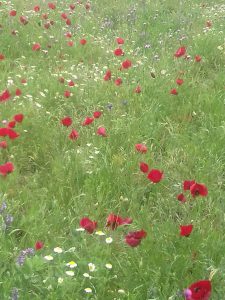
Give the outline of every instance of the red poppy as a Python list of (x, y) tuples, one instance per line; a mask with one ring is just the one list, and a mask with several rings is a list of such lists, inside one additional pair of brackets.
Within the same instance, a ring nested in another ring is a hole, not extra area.
[(209, 300), (211, 293), (212, 288), (211, 283), (209, 280), (200, 280), (190, 285), (184, 292), (185, 300)]
[(5, 149), (8, 147), (7, 142), (5, 141), (0, 141), (0, 148)]
[(21, 90), (17, 88), (15, 94), (17, 95), (15, 96), (19, 96), (23, 93), (22, 92)]
[(72, 123), (72, 119), (69, 117), (63, 117), (65, 118), (61, 119), (61, 123), (64, 127), (65, 126), (69, 127)]
[(183, 190), (185, 191), (190, 190), (190, 188), (194, 183), (195, 185), (195, 181), (193, 180), (185, 180), (183, 183)]
[(194, 183), (192, 186), (191, 184), (190, 191), (193, 197), (200, 196), (202, 196), (203, 197), (208, 195), (208, 191), (207, 187), (203, 184), (199, 183)]
[(68, 38), (71, 38), (72, 37), (72, 33), (70, 32), (68, 32), (64, 35)]
[(111, 215), (110, 213), (107, 219), (106, 226), (112, 228), (110, 229), (115, 230), (118, 226), (131, 224), (134, 221), (130, 218), (123, 218), (117, 215), (115, 215), (111, 213)]
[(125, 241), (129, 246), (134, 247), (138, 246), (141, 242), (141, 240), (147, 236), (147, 234), (144, 230), (140, 230), (140, 231), (133, 232), (129, 232), (125, 237)]
[(97, 222), (95, 221), (93, 221), (86, 217), (85, 217), (81, 219), (80, 222), (80, 226), (85, 229), (88, 233), (92, 234), (95, 230), (97, 226)]
[(181, 193), (177, 195), (177, 200), (179, 200), (179, 201), (184, 203), (185, 201), (186, 203), (186, 198), (184, 194), (182, 193)]
[(68, 84), (70, 87), (73, 87), (75, 84), (71, 79)]
[(64, 93), (64, 96), (67, 98), (69, 98), (71, 94), (70, 91), (66, 90)]
[(176, 82), (178, 85), (182, 85), (184, 81), (183, 80), (183, 79), (178, 78), (176, 81)]
[(120, 86), (122, 83), (122, 79), (120, 78), (118, 78), (114, 81), (115, 85)]
[(54, 10), (56, 7), (57, 6), (53, 3), (52, 2), (48, 3), (48, 6), (49, 8)]
[(201, 57), (200, 55), (196, 55), (195, 57), (195, 61), (198, 62), (200, 62), (202, 58)]
[(139, 165), (141, 172), (146, 173), (148, 173), (149, 169), (149, 168), (148, 164), (144, 163), (145, 162), (140, 162)]
[(24, 25), (28, 24), (28, 21), (26, 17), (22, 16), (20, 16), (20, 22)]
[(69, 27), (71, 24), (71, 20), (70, 19), (66, 19), (66, 23)]
[(107, 137), (106, 130), (104, 127), (99, 127), (97, 130), (97, 135), (104, 136), (102, 137)]
[(79, 135), (77, 131), (73, 129), (70, 134), (69, 137), (71, 140), (75, 140), (78, 139)]
[(139, 85), (135, 88), (134, 92), (137, 93), (141, 93), (141, 87)]
[(174, 56), (178, 58), (184, 55), (185, 55), (186, 51), (186, 48), (184, 46), (180, 47), (175, 53)]
[(42, 15), (43, 20), (44, 19), (48, 19), (48, 15), (49, 14), (45, 13), (43, 14)]
[(3, 91), (0, 95), (0, 102), (8, 101), (9, 100), (11, 96), (9, 91), (7, 90)]
[(15, 15), (16, 17), (17, 11), (15, 10), (11, 10), (9, 13), (9, 15), (14, 17)]
[(93, 113), (93, 117), (96, 118), (100, 118), (100, 117), (102, 113), (100, 111), (96, 111)]
[(178, 95), (178, 93), (176, 89), (175, 88), (171, 90), (170, 93), (170, 94), (174, 95)]
[(72, 41), (68, 41), (67, 44), (70, 48), (71, 47), (74, 45), (74, 42)]
[(4, 128), (0, 128), (0, 136), (4, 137), (7, 136), (11, 139), (13, 140), (14, 139), (20, 136), (19, 135), (18, 133), (17, 133), (13, 130), (9, 128), (3, 127)]
[(71, 10), (74, 10), (75, 8), (75, 4), (70, 4), (70, 6), (69, 6)]
[(35, 244), (35, 250), (37, 251), (43, 248), (44, 247), (44, 243), (41, 241), (37, 241)]
[(24, 115), (22, 114), (15, 114), (17, 115), (13, 115), (15, 116), (13, 117), (16, 122), (21, 123), (23, 121), (24, 117)]
[(180, 228), (180, 234), (181, 236), (185, 236), (188, 237), (191, 233), (193, 229), (193, 225), (192, 224), (190, 225), (181, 225)]
[(7, 126), (10, 128), (14, 128), (16, 125), (16, 121), (11, 121), (9, 122), (8, 122)]
[(127, 59), (128, 60), (123, 61), (121, 66), (123, 67), (121, 68), (127, 69), (131, 67), (132, 65), (131, 61)]
[(36, 5), (35, 7), (34, 5), (34, 10), (35, 12), (39, 12), (40, 10), (40, 6)]
[(94, 120), (94, 117), (87, 117), (82, 124), (82, 126), (86, 126), (91, 124)]
[(85, 45), (87, 43), (86, 39), (81, 39), (80, 42), (81, 45)]
[(62, 13), (61, 16), (61, 18), (66, 20), (67, 18), (67, 14), (66, 13)]
[(0, 174), (4, 176), (6, 176), (8, 174), (13, 172), (14, 170), (14, 165), (10, 162), (8, 162), (2, 165), (0, 165)]
[(164, 174), (163, 172), (157, 169), (152, 169), (149, 173), (147, 177), (151, 182), (156, 183), (160, 182), (163, 178)]
[(0, 61), (5, 59), (5, 56), (4, 55), (0, 53)]
[(22, 84), (26, 84), (27, 82), (27, 80), (23, 78), (22, 80), (21, 78), (21, 82)]
[(123, 44), (124, 44), (124, 39), (119, 37), (117, 38), (116, 39), (117, 44), (120, 44), (118, 45)]
[(146, 153), (147, 151), (147, 146), (143, 144), (136, 144), (135, 147), (136, 150), (141, 153)]
[(125, 54), (124, 53), (122, 49), (120, 48), (118, 48), (114, 50), (114, 54), (117, 56), (121, 56)]
[(41, 45), (39, 43), (35, 43), (32, 47), (32, 50), (35, 51), (39, 51), (41, 49)]

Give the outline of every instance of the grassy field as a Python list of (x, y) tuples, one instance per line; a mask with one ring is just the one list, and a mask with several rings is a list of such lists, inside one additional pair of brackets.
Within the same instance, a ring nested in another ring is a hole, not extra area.
[[(198, 280), (211, 280), (212, 289), (210, 300), (223, 300), (225, 293), (224, 227), (225, 223), (225, 83), (224, 75), (225, 59), (225, 25), (224, 21), (225, 5), (219, 0), (192, 1), (164, 0), (94, 0), (90, 3), (67, 1), (54, 1), (56, 8), (48, 8), (48, 1), (14, 0), (10, 2), (2, 0), (0, 7), (0, 112), (1, 128), (10, 128), (20, 135), (14, 139), (0, 130), (0, 300), (12, 299), (75, 300), (85, 299), (110, 300), (180, 300), (209, 300), (207, 296), (187, 298), (182, 291)], [(209, 193), (203, 197), (191, 194), (194, 188), (183, 192), (183, 184), (187, 180), (193, 180), (206, 186)], [(132, 223), (119, 226), (113, 230), (114, 223), (107, 227), (107, 218), (111, 214), (133, 219)], [(148, 235), (138, 242), (138, 246), (133, 248), (125, 238), (128, 233), (143, 230)], [(87, 217), (98, 223), (93, 233), (80, 230), (80, 219)], [(149, 179), (152, 168), (164, 173), (159, 183), (154, 183)], [(190, 236), (181, 236), (180, 225), (194, 225)], [(68, 127), (61, 125), (64, 117), (70, 117), (73, 123)], [(143, 144), (148, 148), (146, 153), (138, 152), (136, 144)], [(149, 164), (145, 174), (139, 169), (142, 162)], [(183, 193), (187, 201), (178, 201), (177, 196)], [(124, 55), (118, 56), (113, 52), (117, 49), (122, 49)], [(184, 46), (187, 53), (175, 55)], [(92, 118), (95, 111), (102, 113), (99, 118)], [(68, 138), (72, 130), (76, 130), (74, 139)], [(122, 85), (114, 84), (117, 78), (122, 78)], [(117, 37), (124, 39), (124, 44), (118, 44)], [(34, 5), (39, 5), (41, 10), (34, 12)], [(10, 96), (4, 98), (4, 91), (9, 91)], [(23, 114), (23, 120), (18, 120), (17, 114)], [(111, 76), (105, 77), (107, 70), (111, 70)], [(7, 162), (14, 164), (9, 171)], [(17, 14), (11, 17), (13, 9)], [(75, 9), (69, 7), (75, 3)]]

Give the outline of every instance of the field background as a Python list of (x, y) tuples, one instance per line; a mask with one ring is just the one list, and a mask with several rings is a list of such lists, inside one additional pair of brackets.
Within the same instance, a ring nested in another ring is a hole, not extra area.
[[(22, 95), (0, 104), (0, 120), (10, 120), (17, 113), (24, 113), (24, 121), (15, 128), (21, 136), (14, 141), (9, 141), (9, 148), (0, 150), (0, 165), (10, 160), (15, 166), (15, 172), (0, 180), (1, 203), (4, 199), (14, 220), (9, 230), (0, 232), (0, 299), (8, 299), (14, 286), (19, 289), (20, 300), (33, 299), (96, 299), (101, 300), (114, 299), (145, 300), (183, 299), (177, 293), (195, 281), (209, 278), (214, 271), (212, 300), (222, 300), (225, 293), (224, 223), (225, 219), (225, 85), (224, 78), (225, 56), (224, 22), (225, 8), (223, 1), (131, 0), (96, 0), (91, 2), (91, 10), (87, 11), (84, 4), (77, 5), (71, 17), (72, 25), (68, 27), (60, 17), (60, 13), (69, 11), (70, 1), (56, 1), (57, 10), (51, 11), (47, 8), (47, 1), (1, 1), (0, 12), (0, 53), (5, 54), (5, 60), (0, 62), (0, 92), (8, 87), (13, 92), (16, 87), (22, 89)], [(112, 232), (104, 228), (107, 216), (110, 212), (134, 219), (128, 230), (146, 229), (148, 235), (137, 248), (128, 247), (122, 240), (127, 228), (122, 227)], [(205, 184), (210, 192), (206, 198), (199, 197), (182, 205), (175, 197), (182, 191), (182, 182), (187, 179), (194, 179)], [(76, 231), (83, 215), (99, 222), (97, 227), (113, 238), (113, 243), (108, 246), (101, 237)], [(150, 166), (164, 171), (164, 179), (156, 185), (151, 184), (139, 170), (139, 161), (148, 162)], [(32, 258), (28, 258), (22, 267), (16, 266), (16, 259), (23, 248), (33, 247), (37, 240), (42, 240), (46, 246)], [(71, 130), (60, 125), (60, 119), (67, 115), (73, 117), (73, 126), (81, 135), (75, 142), (67, 138)], [(113, 78), (122, 77), (124, 83), (119, 87), (102, 79), (107, 68), (112, 70)], [(179, 224), (194, 224), (193, 232), (189, 238), (179, 237)], [(86, 128), (81, 123), (96, 110), (102, 111), (102, 117)], [(65, 263), (74, 259), (78, 264), (74, 277), (65, 276)], [(124, 38), (124, 58), (113, 56), (113, 50), (117, 48), (116, 37)], [(174, 53), (182, 45), (186, 45), (190, 60), (174, 59)], [(92, 279), (85, 279), (82, 275), (91, 261), (97, 266)], [(54, 20), (55, 24), (45, 31), (41, 14), (48, 11), (50, 20)], [(43, 256), (52, 254), (55, 246), (61, 247), (64, 252), (54, 256), (53, 262), (45, 262)], [(122, 72), (118, 70), (120, 64), (126, 57), (132, 61), (132, 68)], [(136, 143), (145, 143), (148, 148), (147, 154), (136, 153), (135, 148)], [(75, 81), (75, 87), (69, 88), (57, 80), (61, 77)], [(69, 31), (73, 34), (74, 47), (68, 47), (64, 33)], [(96, 130), (100, 125), (106, 128), (108, 136), (104, 138), (96, 135)], [(24, 26), (18, 21), (20, 15), (28, 16), (29, 23)], [(32, 44), (41, 43), (41, 52), (32, 52)], [(9, 12), (13, 7), (18, 11), (15, 18), (9, 17)], [(184, 85), (177, 87), (175, 80), (179, 77), (183, 78)], [(65, 90), (71, 90), (73, 95), (68, 99), (63, 96)], [(40, 3), (41, 13), (34, 13), (33, 6)], [(178, 89), (178, 96), (169, 95), (172, 88)], [(203, 58), (199, 64), (194, 61), (195, 54)], [(84, 47), (79, 44), (81, 37), (88, 41)], [(109, 262), (114, 267), (109, 271), (103, 266)], [(89, 286), (94, 291), (89, 295), (83, 291)], [(141, 86), (141, 94), (133, 92), (137, 85)], [(27, 85), (20, 84), (22, 78), (27, 78)], [(207, 19), (212, 22), (212, 27), (206, 28)], [(65, 278), (61, 285), (57, 281), (59, 277)], [(18, 30), (18, 35), (12, 35), (11, 30)]]

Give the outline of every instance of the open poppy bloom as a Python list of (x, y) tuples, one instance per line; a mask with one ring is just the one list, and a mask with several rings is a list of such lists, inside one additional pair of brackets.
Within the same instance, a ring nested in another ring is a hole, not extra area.
[(200, 280), (202, 281), (198, 281), (192, 284), (185, 290), (184, 291), (183, 295), (184, 293), (185, 300), (209, 300), (211, 295), (211, 291), (212, 287), (211, 286), (211, 282), (208, 280)]
[(111, 71), (109, 70), (107, 70), (104, 76), (104, 80), (107, 81), (111, 79)]
[(147, 236), (147, 234), (142, 228), (142, 230), (134, 232), (129, 232), (125, 237), (125, 241), (129, 246), (133, 247), (137, 247), (141, 242), (141, 240)]
[(195, 57), (195, 61), (198, 62), (200, 62), (202, 58), (201, 57), (200, 55), (196, 55)]
[(147, 151), (147, 146), (143, 144), (136, 144), (135, 147), (136, 150), (141, 153), (146, 153)]
[(17, 115), (13, 115), (15, 116), (13, 117), (16, 122), (18, 123), (22, 123), (23, 119), (24, 119), (24, 115), (22, 114), (15, 114)]
[(193, 180), (185, 180), (183, 183), (183, 190), (185, 191), (190, 190), (190, 188), (194, 183), (195, 185), (195, 181)]
[(193, 225), (192, 224), (190, 225), (184, 225), (182, 226), (181, 224), (180, 229), (180, 235), (183, 236), (188, 237), (191, 233), (193, 229)]
[(97, 135), (99, 135), (105, 137), (107, 136), (106, 131), (107, 130), (103, 127), (99, 127), (97, 130)]
[(39, 250), (43, 248), (44, 247), (44, 243), (40, 241), (37, 241), (35, 244), (35, 250)]
[(118, 48), (114, 50), (114, 55), (116, 56), (120, 56), (124, 55), (124, 53), (122, 49), (120, 48)]
[(6, 176), (8, 174), (13, 172), (14, 170), (14, 165), (10, 162), (8, 162), (2, 165), (0, 165), (0, 174), (4, 176)]
[(97, 222), (93, 221), (86, 217), (85, 217), (81, 219), (80, 222), (80, 226), (85, 229), (88, 233), (92, 234), (96, 228), (97, 226)]
[(75, 140), (78, 139), (79, 135), (79, 133), (75, 130), (73, 129), (70, 134), (69, 137), (71, 140)]
[(124, 44), (124, 39), (123, 39), (119, 37), (117, 38), (116, 39), (117, 44), (120, 44), (118, 45), (123, 44)]
[(0, 95), (0, 102), (3, 102), (9, 100), (11, 96), (9, 91), (7, 90), (3, 91)]
[(117, 228), (118, 226), (131, 224), (132, 223), (132, 219), (130, 218), (123, 218), (117, 215), (112, 214), (108, 214), (110, 215), (108, 216), (106, 226), (111, 228), (113, 230)]
[(93, 116), (95, 119), (100, 118), (101, 114), (102, 114), (101, 111), (95, 111), (93, 114)]
[(64, 126), (69, 127), (72, 123), (72, 119), (69, 117), (63, 117), (65, 118), (61, 119), (61, 124)]
[(152, 169), (149, 173), (147, 177), (151, 182), (156, 183), (157, 183), (161, 181), (163, 177), (163, 172), (161, 171), (156, 169)]
[(82, 126), (86, 126), (91, 124), (94, 120), (94, 117), (87, 117), (82, 124)]
[(81, 45), (85, 45), (87, 43), (86, 39), (81, 39), (80, 42)]
[(185, 55), (186, 51), (186, 48), (184, 46), (180, 47), (175, 53), (174, 56), (178, 58), (184, 55)]
[(186, 202), (186, 198), (184, 194), (182, 193), (181, 193), (177, 195), (177, 200), (178, 200), (183, 203)]
[(35, 43), (32, 47), (32, 51), (39, 51), (41, 49), (41, 45), (39, 43)]
[(20, 136), (19, 135), (19, 134), (12, 129), (10, 128), (3, 127), (1, 128), (0, 129), (0, 136), (3, 137), (7, 136), (11, 139), (13, 140), (14, 139)]
[(149, 168), (148, 164), (144, 163), (145, 162), (140, 162), (139, 165), (141, 172), (146, 173), (148, 173)]
[(193, 197), (200, 196), (202, 196), (203, 197), (208, 195), (208, 191), (207, 187), (203, 184), (199, 183), (195, 183), (190, 187), (190, 191)]
[(172, 95), (178, 95), (178, 93), (176, 89), (175, 88), (171, 90), (170, 93)]
[(127, 69), (131, 67), (132, 65), (131, 61), (127, 59), (128, 60), (123, 61), (122, 63), (122, 67), (123, 69)]
[(178, 78), (176, 81), (176, 82), (178, 85), (182, 85), (184, 81), (183, 80), (183, 79)]

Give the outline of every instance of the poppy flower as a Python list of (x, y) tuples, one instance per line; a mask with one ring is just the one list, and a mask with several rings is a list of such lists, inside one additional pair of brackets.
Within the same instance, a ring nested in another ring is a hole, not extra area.
[(14, 117), (14, 119), (17, 123), (21, 123), (23, 121), (24, 117), (24, 115), (22, 114), (17, 114), (15, 115), (14, 115), (13, 119)]
[(80, 226), (85, 229), (88, 233), (92, 234), (96, 228), (97, 226), (97, 222), (95, 221), (93, 221), (86, 217), (85, 217), (81, 219), (80, 222)]
[(141, 93), (141, 87), (139, 86), (137, 86), (134, 91), (136, 93)]
[(67, 14), (66, 13), (62, 13), (61, 16), (61, 18), (66, 20), (67, 18)]
[(64, 127), (65, 126), (69, 127), (72, 123), (72, 119), (70, 117), (66, 117), (62, 119), (61, 118), (61, 123)]
[(68, 38), (71, 38), (72, 37), (72, 33), (70, 32), (68, 32), (64, 35)]
[(124, 44), (124, 39), (119, 37), (117, 38), (116, 39), (117, 44), (122, 45), (120, 44)]
[(141, 172), (146, 173), (148, 173), (149, 169), (149, 168), (148, 164), (144, 163), (145, 162), (140, 162), (139, 165)]
[(140, 230), (140, 231), (133, 232), (129, 232), (125, 237), (125, 241), (129, 246), (133, 247), (137, 247), (141, 242), (141, 240), (147, 236), (147, 234), (144, 230)]
[(16, 121), (12, 120), (14, 121), (11, 121), (6, 125), (10, 128), (14, 128), (16, 125)]
[(99, 127), (97, 130), (97, 135), (104, 136), (102, 137), (107, 137), (106, 130), (104, 127)]
[(186, 198), (184, 194), (182, 193), (181, 193), (177, 195), (177, 200), (179, 200), (179, 201), (184, 203), (185, 201), (186, 203)]
[(48, 7), (53, 10), (57, 7), (56, 6), (54, 3), (50, 2), (49, 4), (48, 2)]
[(178, 58), (184, 55), (185, 55), (186, 51), (186, 48), (184, 46), (180, 47), (175, 53), (174, 56)]
[(180, 228), (180, 236), (184, 236), (188, 237), (191, 233), (193, 229), (193, 225), (192, 224), (190, 225), (181, 225)]
[(109, 70), (107, 70), (104, 76), (104, 80), (107, 81), (111, 79), (111, 71)]
[(9, 15), (14, 17), (15, 15), (16, 17), (17, 11), (15, 10), (11, 10), (9, 13)]
[(122, 79), (120, 78), (118, 78), (114, 81), (115, 85), (120, 86), (122, 83)]
[(75, 4), (70, 4), (69, 6), (71, 10), (74, 10), (75, 8)]
[(71, 24), (71, 20), (67, 18), (66, 21), (66, 23), (69, 27)]
[(74, 42), (72, 41), (68, 41), (67, 44), (70, 48), (71, 47), (74, 45)]
[(5, 59), (5, 56), (4, 55), (0, 53), (0, 61)]
[(41, 45), (39, 43), (35, 43), (32, 47), (32, 51), (39, 51), (41, 49)]
[(7, 90), (3, 91), (0, 95), (0, 102), (8, 101), (9, 100), (11, 96), (9, 91)]
[(69, 98), (71, 94), (70, 91), (66, 90), (64, 93), (64, 96), (67, 98)]
[(106, 226), (112, 228), (110, 229), (115, 230), (118, 226), (131, 224), (134, 221), (130, 218), (123, 218), (117, 215), (115, 215), (111, 213), (111, 215), (110, 213), (108, 217), (107, 216)]
[(21, 90), (17, 88), (15, 92), (16, 97), (17, 96), (19, 96), (23, 93), (22, 92)]
[(81, 39), (80, 42), (81, 45), (84, 45), (88, 42), (84, 39)]
[(41, 241), (37, 241), (35, 244), (35, 250), (37, 251), (43, 248), (44, 247), (44, 243)]
[(79, 135), (77, 131), (73, 129), (70, 134), (69, 137), (71, 140), (75, 140), (78, 139)]
[(120, 48), (118, 48), (114, 50), (114, 55), (116, 56), (120, 56), (124, 55), (124, 53), (122, 49)]
[(211, 293), (212, 288), (211, 283), (209, 280), (200, 280), (190, 285), (184, 292), (184, 294), (185, 300), (209, 300)]
[(171, 90), (170, 93), (172, 95), (178, 95), (178, 93), (176, 89), (175, 88)]
[(193, 180), (185, 180), (183, 183), (183, 190), (185, 191), (190, 190), (190, 188), (194, 183), (195, 185), (195, 181)]
[(135, 147), (136, 150), (141, 153), (146, 153), (147, 151), (147, 146), (143, 144), (136, 144)]
[(45, 13), (43, 14), (42, 15), (43, 20), (44, 19), (48, 19), (48, 15), (49, 14)]
[(13, 130), (9, 128), (3, 127), (4, 128), (0, 128), (0, 136), (4, 137), (7, 136), (11, 139), (13, 140), (14, 139), (20, 136), (19, 135), (18, 133), (17, 133)]
[(203, 197), (208, 195), (208, 191), (207, 187), (203, 184), (199, 183), (194, 183), (192, 186), (191, 184), (190, 191), (193, 197), (200, 196), (202, 196)]
[(149, 173), (147, 177), (151, 182), (156, 183), (160, 182), (162, 179), (164, 174), (163, 173), (163, 172), (157, 169), (152, 169)]
[(34, 10), (35, 12), (39, 12), (40, 10), (40, 6), (36, 5), (35, 7), (34, 5)]
[(86, 126), (91, 124), (94, 120), (94, 118), (92, 117), (87, 117), (82, 124), (82, 126)]
[(86, 3), (85, 6), (86, 10), (90, 10), (91, 6), (90, 3)]
[(8, 162), (2, 165), (0, 165), (0, 174), (4, 176), (6, 176), (8, 174), (13, 172), (14, 170), (14, 165), (10, 162)]
[(27, 25), (28, 23), (28, 21), (26, 17), (22, 16), (20, 16), (20, 21), (23, 25)]
[(201, 57), (200, 55), (196, 55), (195, 57), (195, 61), (198, 62), (200, 62), (202, 58)]
[(75, 84), (71, 79), (68, 84), (70, 87), (73, 87)]
[(131, 67), (132, 65), (131, 61), (127, 59), (128, 60), (123, 61), (121, 66), (122, 66), (123, 69), (127, 69)]
[(5, 149), (9, 146), (8, 145), (6, 141), (0, 141), (0, 148)]
[(183, 79), (178, 78), (176, 81), (176, 82), (178, 85), (182, 85), (184, 81), (183, 80)]
[(95, 111), (93, 114), (93, 116), (96, 120), (96, 118), (100, 118), (100, 117), (102, 113), (99, 111)]

